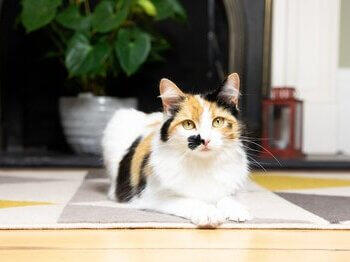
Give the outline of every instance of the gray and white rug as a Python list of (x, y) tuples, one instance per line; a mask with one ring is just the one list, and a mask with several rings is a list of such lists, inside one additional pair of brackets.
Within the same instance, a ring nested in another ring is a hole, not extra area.
[[(0, 229), (63, 228), (193, 228), (194, 226), (185, 219), (170, 215), (147, 211), (131, 209), (107, 199), (106, 194), (109, 181), (102, 170), (39, 170), (6, 170), (0, 171)], [(238, 194), (239, 200), (248, 207), (254, 217), (252, 221), (241, 223), (224, 223), (221, 228), (300, 228), (339, 229), (350, 228), (350, 173), (306, 173), (271, 172), (252, 174), (246, 190)]]

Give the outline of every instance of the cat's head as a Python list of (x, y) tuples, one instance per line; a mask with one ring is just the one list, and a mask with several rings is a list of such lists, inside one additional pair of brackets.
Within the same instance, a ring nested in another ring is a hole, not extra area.
[(213, 92), (207, 94), (199, 95), (188, 94), (181, 91), (174, 83), (167, 79), (162, 79), (160, 83), (160, 96), (162, 100), (164, 111), (167, 117), (161, 128), (161, 140), (165, 143), (169, 143), (180, 150), (199, 156), (209, 156), (218, 153), (228, 147), (240, 138), (240, 124), (237, 119), (238, 111), (239, 85), (239, 78), (238, 74), (234, 73), (229, 75), (225, 83)]

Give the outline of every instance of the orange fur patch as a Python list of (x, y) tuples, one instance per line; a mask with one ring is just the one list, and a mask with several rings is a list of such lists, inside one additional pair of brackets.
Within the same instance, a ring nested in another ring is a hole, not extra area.
[(162, 122), (160, 121), (157, 121), (153, 122), (147, 125), (148, 128), (156, 129), (161, 126)]
[[(130, 181), (132, 186), (135, 187), (138, 185), (141, 178), (141, 166), (145, 156), (150, 153), (151, 149), (151, 144), (154, 134), (152, 133), (141, 140), (141, 141), (137, 147), (131, 161), (131, 176)], [(147, 174), (148, 167), (146, 170), (145, 170)]]
[(234, 139), (239, 137), (241, 128), (239, 123), (235, 117), (231, 115), (228, 111), (220, 107), (219, 107), (214, 103), (210, 103), (210, 110), (213, 120), (217, 117), (221, 117), (225, 119), (225, 122), (223, 126), (218, 129), (222, 132), (223, 136), (229, 139)]
[(203, 111), (203, 107), (196, 97), (193, 95), (186, 95), (185, 99), (181, 104), (181, 106), (179, 111), (176, 115), (176, 117), (169, 127), (169, 134), (171, 134), (177, 126), (183, 122), (183, 121), (188, 119), (194, 121), (195, 123), (199, 123), (200, 117)]

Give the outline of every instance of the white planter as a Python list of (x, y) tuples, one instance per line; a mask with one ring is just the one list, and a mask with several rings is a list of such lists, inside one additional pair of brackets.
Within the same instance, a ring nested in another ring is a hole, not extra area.
[(59, 103), (59, 109), (64, 133), (68, 143), (77, 154), (88, 154), (101, 155), (101, 143), (102, 133), (108, 122), (117, 109), (126, 108), (136, 108), (137, 104), (136, 98), (124, 98), (126, 99), (102, 96), (95, 96), (90, 93), (84, 93), (76, 97), (61, 97)]

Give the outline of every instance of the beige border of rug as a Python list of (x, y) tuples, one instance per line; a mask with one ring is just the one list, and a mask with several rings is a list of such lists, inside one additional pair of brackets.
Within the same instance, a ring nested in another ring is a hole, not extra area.
[[(105, 223), (101, 224), (95, 223), (80, 223), (52, 224), (23, 225), (0, 225), (0, 230), (9, 229), (192, 229), (197, 227), (189, 223), (157, 223), (149, 222), (147, 223)], [(343, 229), (350, 230), (350, 224), (331, 224), (327, 225), (315, 224), (300, 224), (294, 223), (287, 224), (283, 223), (279, 224), (249, 224), (239, 223), (237, 224), (224, 224), (217, 228), (220, 229), (297, 229), (301, 230), (306, 229), (321, 229), (326, 230)]]

